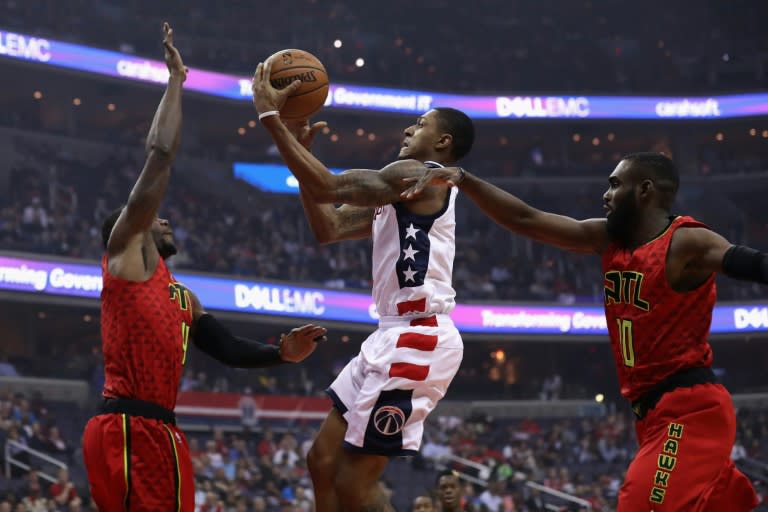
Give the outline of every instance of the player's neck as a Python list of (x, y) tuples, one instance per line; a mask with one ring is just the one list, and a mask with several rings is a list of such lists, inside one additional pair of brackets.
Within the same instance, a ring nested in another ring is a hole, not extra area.
[(444, 167), (453, 167), (454, 163), (453, 161), (449, 160), (447, 160), (438, 156), (434, 158), (426, 158), (421, 161), (424, 162), (435, 162), (443, 166)]
[(446, 167), (454, 166), (452, 165), (455, 163), (444, 155), (438, 154), (434, 154), (429, 156), (427, 156), (420, 160), (423, 162), (435, 162)]
[(668, 227), (670, 223), (670, 213), (659, 209), (655, 209), (641, 216), (638, 224), (634, 230), (634, 234), (629, 245), (632, 250), (651, 241), (660, 236)]

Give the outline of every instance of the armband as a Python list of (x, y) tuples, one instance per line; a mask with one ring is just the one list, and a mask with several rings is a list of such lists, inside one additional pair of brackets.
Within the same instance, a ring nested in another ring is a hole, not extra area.
[(724, 274), (735, 279), (748, 280), (765, 284), (768, 284), (768, 254), (756, 250), (749, 247), (734, 245), (729, 248), (724, 255), (722, 265), (722, 269)]

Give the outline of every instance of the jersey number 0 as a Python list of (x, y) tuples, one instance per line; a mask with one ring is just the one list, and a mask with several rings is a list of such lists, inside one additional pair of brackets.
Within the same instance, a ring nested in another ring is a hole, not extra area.
[(633, 343), (633, 324), (632, 320), (617, 318), (619, 333), (620, 346), (625, 367), (635, 367), (635, 355)]

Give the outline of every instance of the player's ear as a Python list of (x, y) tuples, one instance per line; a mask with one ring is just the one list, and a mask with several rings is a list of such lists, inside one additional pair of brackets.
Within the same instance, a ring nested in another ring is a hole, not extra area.
[(445, 133), (440, 135), (440, 137), (435, 145), (436, 149), (445, 149), (449, 147), (453, 142), (453, 135)]
[(653, 192), (655, 188), (654, 182), (650, 179), (644, 179), (639, 185), (638, 190), (641, 197), (646, 196)]

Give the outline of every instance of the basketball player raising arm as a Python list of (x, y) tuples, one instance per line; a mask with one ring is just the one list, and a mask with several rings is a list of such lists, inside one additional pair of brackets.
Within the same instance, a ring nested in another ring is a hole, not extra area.
[(619, 511), (751, 511), (757, 499), (748, 479), (735, 468), (729, 457), (735, 436), (735, 415), (729, 393), (718, 383), (710, 367), (713, 359), (708, 337), (716, 295), (714, 274), (768, 284), (768, 255), (751, 248), (734, 245), (691, 217), (670, 215), (679, 185), (678, 171), (670, 158), (658, 153), (638, 153), (625, 156), (608, 178), (608, 188), (602, 197), (606, 218), (579, 220), (538, 210), (509, 193), (473, 175), (449, 169), (430, 169), (420, 179), (406, 179), (414, 185), (402, 195), (406, 198), (417, 197), (428, 184), (457, 187), (498, 224), (521, 235), (574, 252), (597, 253), (602, 256), (606, 318), (623, 397), (628, 399), (638, 419), (639, 451), (630, 466), (619, 497)]
[(373, 295), (379, 317), (379, 328), (362, 343), (360, 354), (345, 367), (327, 391), (334, 405), (307, 456), (315, 493), (317, 512), (391, 511), (391, 507), (377, 485), (389, 457), (416, 455), (421, 442), (424, 420), (445, 393), (459, 366), (463, 352), (463, 342), (449, 315), (455, 304), (452, 271), (455, 242), (455, 190), (447, 191), (442, 187), (427, 187), (423, 196), (404, 201), (400, 195), (407, 185), (402, 178), (422, 175), (427, 168), (454, 164), (470, 151), (474, 136), (472, 121), (463, 113), (453, 109), (436, 108), (420, 116), (416, 123), (406, 128), (398, 160), (380, 170), (350, 170), (335, 176), (309, 150), (314, 134), (324, 126), (322, 122), (310, 127), (307, 121), (286, 126), (277, 114), (296, 85), (278, 91), (269, 83), (270, 62), (258, 66), (253, 82), (254, 106), (293, 175), (299, 180), (305, 213), (318, 241), (325, 243), (371, 236), (373, 240)]
[(175, 423), (174, 409), (190, 335), (201, 350), (230, 366), (263, 367), (290, 361), (301, 361), (315, 349), (315, 340), (323, 337), (326, 330), (309, 324), (283, 336), (279, 347), (235, 337), (211, 315), (206, 313), (193, 293), (173, 278), (164, 261), (177, 252), (168, 220), (158, 218), (158, 211), (168, 186), (172, 164), (179, 146), (182, 116), (181, 95), (187, 71), (173, 42), (173, 31), (167, 23), (163, 25), (165, 58), (169, 73), (167, 87), (153, 119), (146, 144), (147, 159), (125, 205), (117, 210), (103, 223), (102, 236), (105, 252), (102, 261), (103, 284), (101, 325), (105, 372), (104, 397), (99, 413), (88, 422), (83, 436), (83, 449), (92, 495), (100, 510), (174, 510), (194, 512), (194, 495), (192, 467), (185, 438)]

